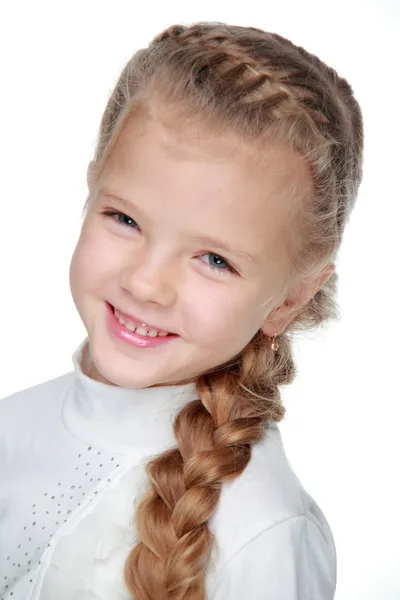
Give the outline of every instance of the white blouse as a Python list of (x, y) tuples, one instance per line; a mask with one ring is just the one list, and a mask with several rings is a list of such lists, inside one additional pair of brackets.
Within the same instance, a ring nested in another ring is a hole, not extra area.
[[(0, 400), (0, 600), (131, 600), (123, 580), (123, 565), (135, 542), (134, 511), (147, 487), (145, 466), (150, 458), (175, 445), (172, 426), (176, 412), (186, 403), (196, 397), (195, 385), (132, 389), (122, 388), (94, 381), (82, 372), (81, 361), (86, 338), (73, 354), (73, 371)], [(242, 475), (223, 487), (221, 498), (208, 525), (216, 540), (206, 575), (206, 600), (333, 600), (336, 586), (336, 552), (331, 530), (320, 508), (302, 486), (286, 458), (278, 425), (271, 423), (263, 440), (254, 446), (250, 463)]]

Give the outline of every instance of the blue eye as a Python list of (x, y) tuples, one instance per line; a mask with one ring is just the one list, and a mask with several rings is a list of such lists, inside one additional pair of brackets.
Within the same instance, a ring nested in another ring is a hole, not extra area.
[(210, 261), (204, 261), (214, 270), (219, 271), (223, 273), (226, 272), (234, 273), (235, 271), (225, 259), (219, 255), (212, 253), (206, 253), (201, 256), (203, 257), (207, 256), (210, 257)]
[[(134, 229), (138, 228), (138, 224), (132, 218), (125, 214), (117, 211), (104, 211), (103, 213), (105, 216), (112, 217), (117, 223), (129, 228), (134, 228)], [(130, 223), (126, 222), (129, 221)]]

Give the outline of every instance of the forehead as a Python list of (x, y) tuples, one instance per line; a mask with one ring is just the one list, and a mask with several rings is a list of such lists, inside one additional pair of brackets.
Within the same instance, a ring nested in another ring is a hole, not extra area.
[(165, 220), (167, 212), (173, 213), (175, 225), (197, 230), (206, 235), (224, 235), (231, 242), (238, 238), (247, 246), (247, 250), (260, 254), (274, 246), (275, 252), (287, 250), (288, 220), (295, 210), (301, 196), (309, 190), (310, 180), (306, 165), (300, 156), (284, 145), (271, 142), (264, 145), (262, 151), (254, 145), (244, 143), (232, 132), (217, 136), (193, 124), (182, 127), (158, 120), (136, 116), (131, 117), (124, 126), (106, 163), (101, 179), (104, 186), (135, 203), (144, 202), (146, 210), (155, 212)]

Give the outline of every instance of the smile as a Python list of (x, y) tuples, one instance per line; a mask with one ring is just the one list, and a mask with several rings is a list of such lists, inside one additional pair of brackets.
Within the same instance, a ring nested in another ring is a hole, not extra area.
[(156, 329), (133, 319), (122, 313), (107, 302), (105, 303), (106, 313), (106, 319), (107, 327), (111, 335), (117, 338), (121, 341), (137, 348), (153, 348), (164, 345), (180, 338), (179, 336), (165, 331)]
[(121, 313), (114, 307), (114, 313), (116, 317), (120, 324), (126, 327), (129, 331), (134, 332), (142, 336), (155, 337), (157, 336), (164, 337), (168, 335), (168, 332), (161, 330), (157, 330), (149, 327), (144, 324), (136, 325), (134, 321)]

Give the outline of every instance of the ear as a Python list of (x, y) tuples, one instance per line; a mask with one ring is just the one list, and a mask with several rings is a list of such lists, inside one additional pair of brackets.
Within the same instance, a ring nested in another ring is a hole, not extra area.
[(296, 289), (292, 290), (289, 296), (285, 299), (284, 303), (271, 312), (261, 327), (261, 330), (270, 337), (281, 334), (286, 328), (303, 309), (332, 275), (335, 271), (335, 266), (332, 264), (328, 264), (321, 273), (314, 278), (300, 283)]
[(94, 184), (94, 163), (95, 162), (91, 161), (88, 166), (87, 171), (87, 183), (89, 191), (90, 192), (91, 191)]

